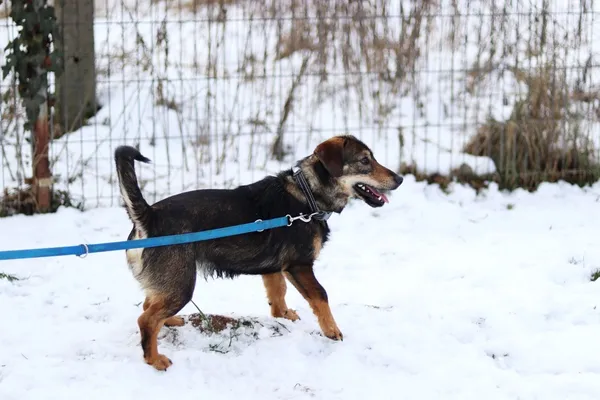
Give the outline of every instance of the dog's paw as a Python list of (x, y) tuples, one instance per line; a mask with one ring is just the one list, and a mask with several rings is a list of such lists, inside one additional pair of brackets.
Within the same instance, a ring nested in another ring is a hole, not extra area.
[(330, 339), (337, 341), (343, 341), (343, 335), (341, 331), (336, 326), (323, 331), (323, 334)]
[(185, 320), (181, 317), (177, 316), (173, 316), (164, 321), (164, 325), (168, 327), (178, 327), (186, 325), (185, 324)]
[(171, 360), (167, 357), (161, 354), (158, 354), (155, 358), (149, 359), (145, 359), (146, 363), (152, 366), (156, 369), (160, 371), (164, 371), (173, 364)]
[(292, 309), (288, 309), (284, 312), (282, 317), (291, 321), (296, 321), (300, 319), (296, 311)]

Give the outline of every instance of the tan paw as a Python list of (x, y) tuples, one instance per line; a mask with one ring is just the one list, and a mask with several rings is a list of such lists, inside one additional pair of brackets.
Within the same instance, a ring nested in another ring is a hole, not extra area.
[(300, 319), (296, 311), (292, 309), (288, 309), (284, 312), (282, 317), (291, 321), (296, 321)]
[(158, 354), (155, 358), (151, 359), (145, 359), (146, 363), (152, 366), (156, 369), (160, 371), (165, 371), (166, 369), (172, 365), (172, 361), (168, 358), (162, 354)]
[(181, 317), (177, 316), (173, 316), (164, 321), (164, 325), (168, 327), (175, 327), (184, 326), (185, 324), (185, 320)]
[(338, 341), (338, 340), (343, 341), (343, 335), (337, 326), (333, 326), (335, 327), (329, 327), (325, 329), (323, 329), (323, 334), (330, 339)]

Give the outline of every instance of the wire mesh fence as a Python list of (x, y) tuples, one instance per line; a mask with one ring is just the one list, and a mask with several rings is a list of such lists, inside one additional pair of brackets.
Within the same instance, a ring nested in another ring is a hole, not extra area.
[[(52, 108), (50, 162), (57, 202), (85, 207), (116, 206), (120, 202), (112, 158), (115, 147), (124, 143), (136, 146), (154, 162), (137, 170), (147, 199), (153, 202), (167, 195), (197, 188), (235, 186), (291, 166), (296, 160), (310, 154), (318, 142), (336, 134), (353, 134), (366, 142), (383, 164), (422, 179), (446, 183), (454, 179), (471, 183), (496, 181), (503, 187), (535, 187), (539, 182), (563, 179), (582, 184), (597, 180), (600, 139), (599, 6), (594, 0), (518, 1), (472, 0), (374, 0), (368, 1), (246, 0), (95, 0), (91, 14), (82, 0), (61, 0), (71, 5), (57, 8), (59, 22), (75, 53), (65, 53), (68, 74), (50, 86), (62, 88), (64, 106)], [(0, 122), (2, 214), (36, 208), (26, 193), (32, 172), (31, 133), (23, 129), (24, 111), (17, 94), (14, 74), (9, 74), (1, 83)], [(10, 14), (10, 1), (0, 5), (3, 22), (0, 32), (3, 48), (17, 33)], [(89, 72), (76, 65), (92, 58), (94, 84), (85, 101), (68, 102), (86, 88)]]

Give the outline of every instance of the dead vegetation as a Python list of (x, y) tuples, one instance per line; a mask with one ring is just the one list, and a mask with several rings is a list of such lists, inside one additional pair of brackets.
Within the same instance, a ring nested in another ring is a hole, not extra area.
[(526, 95), (515, 103), (510, 117), (504, 121), (498, 121), (492, 118), (478, 128), (477, 132), (464, 147), (464, 152), (477, 156), (488, 156), (493, 160), (497, 170), (500, 187), (510, 189), (522, 187), (533, 191), (542, 181), (553, 182), (560, 180), (582, 185), (596, 182), (600, 177), (600, 166), (594, 161), (595, 147), (581, 126), (582, 116), (574, 115), (571, 105), (573, 96), (567, 83), (556, 74), (555, 67), (547, 65), (535, 69), (529, 73), (515, 68), (511, 70), (518, 81), (527, 85)]
[[(299, 71), (280, 88), (284, 94), (276, 130), (271, 147), (271, 157), (280, 161), (287, 155), (283, 143), (288, 131), (287, 120), (299, 100), (305, 101), (298, 95), (305, 80), (311, 78), (311, 89), (316, 92), (311, 109), (317, 110), (324, 102), (334, 100), (357, 112), (361, 119), (366, 119), (381, 127), (385, 126), (398, 106), (397, 97), (411, 95), (418, 103), (421, 92), (416, 79), (423, 50), (424, 39), (433, 29), (434, 12), (439, 6), (437, 1), (427, 0), (412, 3), (409, 7), (401, 6), (399, 16), (392, 6), (396, 3), (391, 0), (340, 2), (309, 2), (297, 0), (188, 0), (173, 2), (153, 0), (167, 8), (195, 12), (207, 12), (210, 23), (228, 24), (229, 6), (237, 6), (243, 10), (244, 19), (265, 21), (264, 25), (249, 24), (248, 38), (267, 37), (267, 30), (276, 31), (277, 41), (273, 49), (267, 49), (264, 54), (253, 53), (250, 46), (241, 57), (243, 64), (237, 72), (242, 74), (246, 83), (263, 79), (267, 67), (280, 71), (280, 63), (294, 59), (302, 60)], [(217, 62), (209, 58), (205, 73), (209, 76), (227, 75), (227, 71), (217, 71)], [(260, 131), (264, 129), (265, 115), (257, 115), (252, 121), (259, 122), (253, 126)], [(225, 37), (216, 37), (217, 46), (225, 43)], [(343, 118), (345, 127), (350, 125), (348, 112)], [(264, 93), (264, 98), (272, 97), (276, 93)]]
[(228, 328), (235, 329), (242, 327), (253, 327), (254, 325), (252, 321), (245, 319), (238, 319), (221, 315), (194, 313), (187, 317), (191, 325), (203, 333), (219, 333)]
[[(40, 212), (31, 186), (28, 185), (23, 188), (4, 188), (3, 194), (0, 198), (0, 217), (5, 217), (18, 214), (29, 215), (36, 214)], [(68, 192), (61, 190), (53, 190), (50, 208), (47, 212), (56, 212), (61, 206), (65, 207), (82, 208), (81, 204), (74, 201)]]
[[(289, 329), (283, 324), (278, 321), (274, 320), (268, 323), (264, 323), (257, 319), (253, 318), (236, 318), (213, 314), (206, 314), (199, 312), (185, 317), (186, 322), (191, 325), (202, 333), (211, 337), (213, 342), (207, 347), (211, 351), (224, 354), (234, 350), (234, 342), (237, 342), (241, 337), (245, 341), (257, 341), (260, 337), (259, 332), (262, 328), (266, 328), (270, 333), (270, 337), (282, 336), (285, 331), (289, 332)], [(176, 336), (177, 329), (172, 329)]]
[[(474, 0), (472, 6), (481, 11), (479, 30), (473, 31), (457, 2), (452, 2), (451, 30), (443, 45), (457, 52), (469, 41), (477, 39), (478, 47), (475, 63), (465, 73), (465, 92), (471, 99), (481, 95), (480, 89), (487, 83), (493, 85), (501, 69), (526, 87), (525, 95), (516, 98), (511, 116), (506, 120), (490, 118), (479, 127), (462, 150), (468, 154), (491, 157), (498, 173), (480, 176), (465, 165), (446, 174), (422, 174), (416, 165), (402, 164), (400, 173), (414, 173), (417, 179), (439, 184), (445, 189), (451, 181), (466, 183), (478, 190), (495, 181), (504, 189), (525, 188), (533, 191), (542, 182), (563, 180), (581, 185), (594, 182), (600, 178), (599, 169), (594, 160), (595, 145), (587, 136), (585, 117), (571, 106), (577, 102), (595, 105), (596, 117), (600, 116), (599, 91), (589, 90), (566, 80), (558, 54), (567, 55), (569, 51), (585, 43), (586, 18), (591, 4), (588, 0), (581, 0), (576, 23), (560, 36), (551, 31), (559, 25), (553, 19), (549, 1), (544, 1), (534, 8), (528, 22), (512, 18), (512, 4)], [(410, 7), (400, 6), (400, 16), (390, 14), (390, 1), (356, 2), (250, 1), (188, 0), (177, 6), (193, 12), (208, 8), (218, 10), (218, 22), (227, 23), (227, 5), (242, 6), (250, 16), (278, 22), (278, 38), (273, 55), (248, 54), (244, 59), (253, 65), (244, 67), (247, 82), (254, 80), (268, 62), (276, 63), (288, 59), (303, 59), (302, 67), (293, 79), (287, 91), (271, 152), (272, 158), (282, 161), (286, 154), (283, 144), (286, 133), (286, 122), (298, 98), (297, 89), (304, 77), (317, 77), (318, 102), (336, 98), (349, 109), (356, 107), (361, 119), (370, 117), (373, 124), (383, 126), (396, 109), (398, 97), (412, 96), (415, 104), (422, 104), (423, 89), (419, 86), (420, 60), (427, 49), (437, 12), (441, 11), (439, 2), (431, 0), (411, 3)], [(584, 82), (591, 69), (587, 64), (580, 81)], [(331, 79), (333, 74), (342, 74), (344, 80)], [(511, 34), (527, 30), (528, 35)], [(263, 120), (257, 117), (260, 126), (264, 126)], [(367, 111), (366, 104), (375, 106)]]
[[(571, 51), (585, 42), (585, 12), (579, 15), (579, 23), (571, 27), (562, 27), (561, 35), (556, 35), (557, 22), (553, 20), (549, 2), (543, 1), (528, 28), (526, 47), (521, 36), (512, 37), (506, 33), (521, 26), (512, 27), (506, 20), (507, 15), (502, 8), (496, 9), (498, 16), (485, 47), (481, 45), (476, 63), (467, 74), (467, 92), (475, 95), (482, 84), (498, 85), (494, 78), (510, 76), (525, 90), (515, 97), (510, 116), (502, 121), (490, 116), (477, 130), (464, 146), (463, 151), (468, 154), (491, 157), (498, 172), (491, 178), (502, 188), (507, 189), (523, 188), (534, 191), (541, 182), (555, 182), (561, 180), (580, 185), (590, 184), (600, 179), (600, 168), (597, 157), (597, 144), (590, 139), (591, 124), (600, 122), (600, 92), (585, 85), (591, 78), (593, 54), (580, 66), (566, 64)], [(574, 77), (565, 72), (570, 68), (578, 74)], [(589, 5), (587, 1), (581, 1), (582, 12)], [(518, 52), (519, 43), (525, 49)]]
[(176, 10), (182, 12), (186, 12), (197, 13), (202, 9), (208, 7), (213, 7), (217, 6), (223, 8), (223, 7), (238, 4), (243, 2), (243, 0), (151, 0), (151, 4), (164, 4), (164, 6), (171, 10)]
[(11, 9), (8, 1), (4, 1), (6, 2), (0, 3), (0, 18), (2, 19), (9, 18), (11, 11)]
[[(292, 14), (289, 27), (281, 29), (275, 51), (274, 62), (298, 56), (310, 57), (309, 72), (318, 78), (317, 90), (320, 101), (338, 97), (351, 110), (354, 99), (358, 99), (356, 107), (360, 117), (370, 119), (374, 124), (383, 126), (397, 107), (399, 96), (411, 95), (417, 103), (421, 94), (416, 80), (423, 51), (424, 38), (430, 34), (433, 28), (434, 11), (439, 7), (437, 1), (427, 0), (412, 3), (408, 8), (401, 6), (399, 15), (391, 15), (392, 1), (384, 0), (370, 2), (303, 2), (291, 0), (279, 2), (272, 2), (266, 9), (269, 18), (277, 19)], [(343, 80), (331, 79), (336, 75), (343, 75)]]
[(0, 280), (4, 279), (5, 280), (12, 283), (13, 282), (21, 280), (17, 277), (13, 275), (0, 272)]
[(413, 175), (416, 181), (424, 181), (430, 184), (438, 185), (443, 192), (448, 192), (451, 183), (457, 183), (469, 185), (478, 193), (482, 190), (489, 187), (490, 182), (499, 182), (497, 174), (476, 174), (469, 165), (463, 164), (459, 168), (451, 170), (449, 174), (433, 173), (424, 173), (419, 170), (417, 166), (413, 164), (401, 163), (399, 170), (400, 175)]
[[(248, 0), (150, 0), (157, 7), (183, 13), (207, 13), (197, 23), (217, 25), (208, 39), (205, 64), (179, 65), (170, 48), (166, 21), (161, 21), (151, 39), (137, 31), (135, 49), (111, 48), (106, 56), (114, 65), (140, 68), (154, 80), (153, 103), (177, 115), (181, 137), (199, 150), (193, 153), (196, 159), (188, 161), (185, 149), (181, 149), (185, 169), (213, 162), (217, 166), (211, 173), (221, 173), (234, 146), (236, 135), (248, 134), (253, 138), (247, 151), (252, 154), (258, 146), (271, 147), (270, 157), (282, 161), (289, 152), (284, 144), (308, 92), (315, 103), (302, 108), (316, 111), (324, 103), (341, 105), (345, 111), (337, 128), (347, 130), (356, 114), (362, 123), (377, 132), (385, 132), (393, 116), (399, 114), (399, 98), (411, 97), (419, 113), (427, 104), (423, 71), (434, 67), (423, 62), (428, 50), (444, 47), (455, 52), (466, 52), (467, 43), (477, 42), (475, 62), (465, 72), (464, 87), (453, 86), (452, 101), (470, 101), (498, 88), (499, 71), (510, 74), (525, 87), (524, 93), (511, 99), (512, 113), (506, 120), (490, 118), (479, 126), (463, 149), (468, 154), (491, 157), (498, 173), (484, 176), (478, 175), (465, 165), (446, 174), (422, 174), (418, 165), (401, 164), (400, 173), (413, 173), (418, 179), (438, 184), (445, 190), (452, 181), (468, 184), (479, 190), (494, 181), (507, 190), (522, 186), (533, 191), (540, 182), (562, 180), (579, 184), (594, 182), (600, 177), (593, 155), (595, 143), (588, 139), (587, 120), (600, 118), (600, 90), (585, 84), (595, 66), (592, 56), (584, 66), (560, 64), (585, 41), (591, 0), (580, 0), (581, 11), (572, 27), (560, 27), (561, 36), (551, 33), (550, 27), (555, 26), (548, 1), (544, 0), (528, 18), (514, 18), (511, 2), (470, 1), (473, 10), (481, 10), (481, 16), (461, 9), (458, 2), (451, 2), (452, 7), (442, 9), (439, 1), (402, 2), (399, 10), (390, 11), (399, 3), (393, 0), (356, 1)], [(193, 115), (198, 122), (191, 132), (185, 132), (185, 100), (175, 97), (171, 88), (180, 83), (168, 73), (173, 68), (193, 68), (195, 74), (211, 80), (227, 79), (239, 73), (243, 79), (222, 109), (215, 109), (215, 92), (193, 93), (188, 102), (206, 104)], [(222, 51), (228, 47), (227, 24), (239, 22), (239, 9), (248, 27), (240, 60), (235, 69), (228, 69), (222, 59)], [(5, 192), (0, 215), (36, 212), (26, 188)], [(244, 93), (239, 86), (252, 83), (257, 95), (266, 100), (253, 117), (243, 121), (235, 120)], [(10, 99), (3, 99), (2, 146), (6, 144), (19, 120), (4, 114), (14, 114)], [(12, 180), (25, 187), (23, 174), (29, 170), (27, 154), (18, 153), (17, 168), (6, 165)], [(268, 39), (274, 32), (278, 35), (273, 47), (258, 52), (249, 44), (258, 38)], [(450, 26), (439, 47), (431, 35), (440, 24), (441, 13)], [(291, 62), (298, 66), (292, 77), (268, 76), (268, 70), (280, 71)], [(125, 7), (130, 25), (137, 26), (138, 10)], [(576, 82), (566, 78), (566, 68), (582, 71)], [(249, 156), (247, 168), (260, 168), (261, 161)], [(9, 145), (21, 148), (25, 138), (17, 135)], [(576, 104), (587, 104), (592, 111), (584, 116)], [(308, 139), (318, 128), (311, 125), (305, 134)], [(468, 23), (476, 19), (480, 25), (477, 31)], [(219, 113), (218, 135), (212, 125)], [(72, 204), (65, 196), (56, 203)], [(9, 6), (6, 2), (0, 6), (0, 12)]]

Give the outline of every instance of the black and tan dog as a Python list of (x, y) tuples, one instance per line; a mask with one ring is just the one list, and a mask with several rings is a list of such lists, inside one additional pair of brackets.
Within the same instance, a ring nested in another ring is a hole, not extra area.
[(157, 336), (162, 326), (181, 326), (184, 322), (177, 314), (191, 299), (194, 291), (197, 271), (222, 277), (232, 277), (243, 274), (262, 275), (272, 316), (285, 318), (293, 321), (298, 319), (296, 312), (288, 308), (285, 299), (287, 278), (307, 301), (311, 307), (325, 336), (338, 341), (343, 337), (331, 313), (326, 292), (314, 276), (313, 265), (329, 235), (329, 229), (326, 219), (331, 212), (340, 213), (351, 198), (359, 198), (372, 207), (381, 207), (388, 200), (383, 192), (399, 188), (402, 178), (377, 162), (369, 148), (353, 136), (336, 136), (318, 145), (313, 154), (299, 161), (296, 167), (265, 178), (257, 182), (230, 190), (199, 190), (182, 193), (162, 200), (150, 206), (143, 197), (135, 175), (134, 160), (150, 162), (133, 147), (123, 146), (116, 149), (115, 158), (121, 193), (129, 216), (134, 224), (129, 240), (214, 229), (290, 215), (316, 214), (308, 224), (297, 220), (292, 226), (189, 244), (126, 251), (129, 266), (145, 292), (144, 310), (138, 320), (145, 362), (163, 371), (173, 363), (165, 356), (158, 353)]

